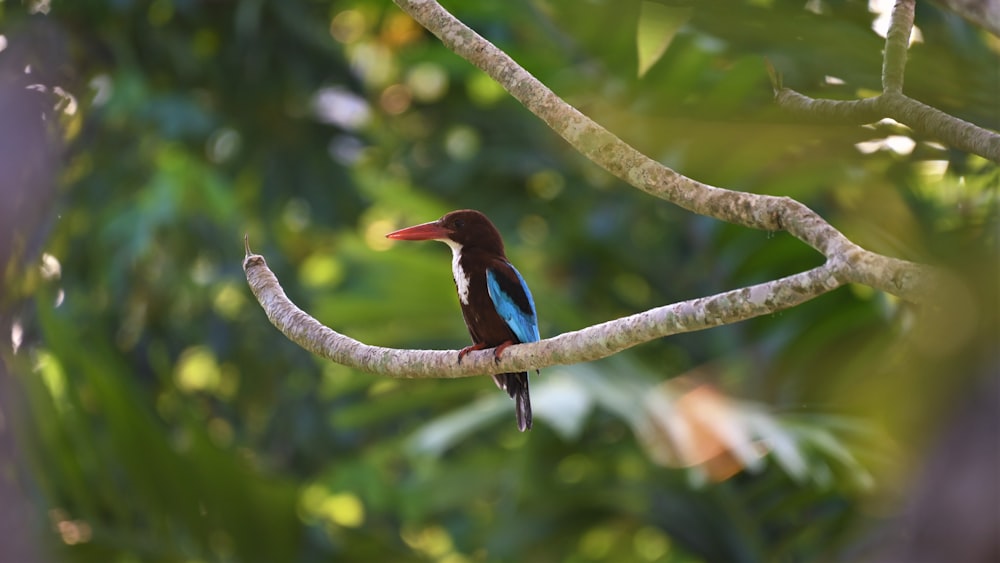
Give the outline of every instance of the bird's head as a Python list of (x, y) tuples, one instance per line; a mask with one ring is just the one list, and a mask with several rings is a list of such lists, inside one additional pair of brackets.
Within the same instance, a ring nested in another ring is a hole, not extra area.
[(498, 231), (488, 218), (480, 212), (473, 210), (458, 210), (447, 214), (435, 221), (401, 229), (385, 235), (388, 238), (398, 240), (438, 240), (446, 243), (454, 249), (476, 249), (504, 256), (504, 249), (502, 239)]

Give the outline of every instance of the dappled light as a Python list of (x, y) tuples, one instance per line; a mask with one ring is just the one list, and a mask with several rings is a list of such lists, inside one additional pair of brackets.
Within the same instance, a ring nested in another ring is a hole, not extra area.
[(364, 37), (370, 28), (369, 19), (363, 10), (351, 9), (339, 12), (331, 19), (330, 28), (330, 34), (336, 40), (342, 43), (353, 43)]
[(316, 93), (313, 102), (313, 107), (318, 119), (323, 122), (339, 126), (346, 129), (351, 130), (360, 128), (367, 124), (370, 118), (370, 112), (368, 104), (364, 99), (340, 87), (332, 87), (322, 89)]
[(449, 78), (445, 69), (440, 65), (429, 63), (422, 63), (416, 65), (407, 72), (406, 84), (413, 95), (418, 101), (425, 103), (435, 102), (446, 94), (449, 86)]
[[(457, 25), (430, 31), (409, 14), (434, 3), (401, 1), (0, 2), (0, 332), (0, 561), (88, 563), (147, 561), (651, 562), (916, 560), (912, 554), (954, 554), (964, 563), (985, 563), (996, 550), (996, 475), (998, 226), (1000, 171), (992, 153), (963, 146), (906, 115), (811, 115), (790, 110), (778, 93), (793, 91), (815, 104), (869, 104), (897, 76), (882, 69), (895, 2), (643, 1), (445, 2), (445, 8), (516, 62), (484, 72), (485, 47)], [(537, 353), (507, 347), (504, 355), (562, 353), (529, 377), (534, 424), (518, 433), (511, 399), (483, 372), (455, 374), (476, 361), (495, 369), (490, 350), (457, 356), (469, 344), (447, 247), (429, 243), (405, 247), (384, 235), (457, 209), (478, 209), (491, 218), (534, 298), (541, 341)], [(1000, 126), (997, 37), (942, 4), (917, 0), (914, 27), (905, 41), (905, 96), (990, 135)], [(331, 361), (286, 339), (243, 275), (244, 239), (252, 257), (281, 280), (281, 296), (339, 335), (370, 346), (363, 370)], [(616, 159), (616, 144), (581, 120), (558, 134), (512, 95), (532, 94), (529, 80), (501, 86), (520, 66), (591, 120), (653, 160), (647, 167)], [(623, 346), (624, 328), (573, 352), (558, 349), (581, 332), (656, 308), (664, 315), (642, 344)], [(384, 350), (436, 354), (445, 373), (384, 377), (393, 356)], [(660, 163), (698, 182), (734, 191), (704, 210), (680, 179), (650, 173)], [(842, 273), (874, 256), (906, 265), (877, 283)], [(815, 215), (779, 215), (737, 195), (792, 197)], [(859, 252), (837, 253), (803, 234), (823, 220)], [(794, 303), (733, 322), (726, 315), (736, 305), (767, 307), (780, 298)], [(818, 271), (817, 283), (771, 287), (770, 283)], [(918, 273), (933, 271), (934, 290), (918, 292)], [(445, 46), (476, 47), (464, 58)]]
[(347, 492), (337, 493), (329, 491), (319, 484), (312, 484), (305, 488), (301, 494), (300, 509), (303, 520), (309, 523), (321, 520), (322, 524), (350, 528), (356, 528), (364, 524), (364, 507), (360, 499), (354, 494)]
[(75, 545), (89, 542), (92, 538), (92, 530), (90, 525), (86, 521), (80, 520), (71, 520), (67, 518), (65, 510), (59, 509), (50, 509), (49, 516), (53, 526), (57, 531), (63, 542), (67, 545)]

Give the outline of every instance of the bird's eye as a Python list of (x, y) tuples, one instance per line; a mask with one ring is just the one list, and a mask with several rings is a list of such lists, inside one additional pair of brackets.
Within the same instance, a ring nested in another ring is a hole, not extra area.
[(461, 219), (456, 219), (453, 224), (456, 228), (460, 228), (464, 227), (465, 222)]

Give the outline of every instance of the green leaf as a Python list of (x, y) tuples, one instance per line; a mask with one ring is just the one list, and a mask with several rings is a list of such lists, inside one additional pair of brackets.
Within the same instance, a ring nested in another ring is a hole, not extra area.
[(638, 20), (636, 41), (638, 60), (638, 76), (642, 77), (665, 53), (677, 33), (690, 19), (693, 10), (686, 7), (674, 7), (648, 1), (642, 3)]

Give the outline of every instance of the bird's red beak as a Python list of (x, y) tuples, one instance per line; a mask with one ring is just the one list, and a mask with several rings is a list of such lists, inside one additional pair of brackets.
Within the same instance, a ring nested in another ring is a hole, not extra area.
[(407, 240), (414, 241), (427, 240), (448, 239), (451, 232), (440, 225), (438, 221), (435, 221), (414, 226), (409, 227), (392, 232), (386, 235), (387, 238), (399, 240)]

